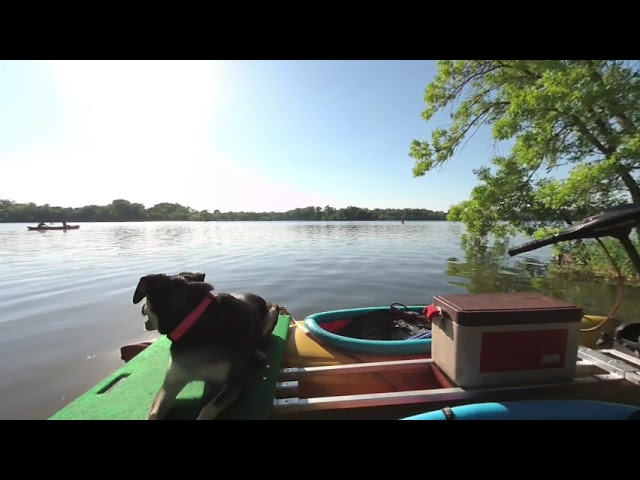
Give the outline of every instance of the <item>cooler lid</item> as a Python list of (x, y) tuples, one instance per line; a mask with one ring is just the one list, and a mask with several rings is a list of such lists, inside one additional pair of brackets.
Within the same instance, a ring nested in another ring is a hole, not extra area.
[(434, 297), (434, 305), (438, 306), (445, 312), (447, 316), (460, 325), (471, 326), (503, 325), (529, 323), (558, 323), (579, 322), (583, 315), (582, 309), (576, 305), (548, 296), (535, 292), (510, 292), (508, 293), (467, 294), (438, 295)]

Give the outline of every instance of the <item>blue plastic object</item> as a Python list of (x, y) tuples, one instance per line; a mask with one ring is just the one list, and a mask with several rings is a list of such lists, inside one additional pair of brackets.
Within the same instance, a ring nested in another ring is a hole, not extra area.
[[(455, 420), (629, 420), (632, 414), (640, 415), (640, 407), (622, 404), (589, 400), (530, 400), (499, 403), (495, 402), (481, 403), (459, 406), (454, 407), (450, 409)], [(445, 412), (441, 410), (436, 410), (404, 418), (401, 420), (446, 420)]]

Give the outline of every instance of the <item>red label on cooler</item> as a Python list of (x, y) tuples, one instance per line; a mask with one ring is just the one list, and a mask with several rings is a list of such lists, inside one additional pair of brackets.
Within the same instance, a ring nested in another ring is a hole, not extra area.
[(564, 329), (519, 331), (509, 332), (490, 332), (482, 334), (479, 373), (494, 373), (523, 370), (534, 370), (564, 367), (568, 337), (568, 330)]

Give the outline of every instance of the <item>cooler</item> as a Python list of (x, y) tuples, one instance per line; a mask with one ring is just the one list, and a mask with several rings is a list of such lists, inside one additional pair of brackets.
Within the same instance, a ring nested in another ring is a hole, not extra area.
[(440, 314), (432, 318), (432, 359), (449, 378), (460, 387), (472, 387), (490, 385), (516, 385), (573, 379), (575, 375), (581, 320), (583, 313), (580, 307), (537, 293), (500, 293), (496, 294), (467, 294), (434, 296), (434, 306), (439, 307)]

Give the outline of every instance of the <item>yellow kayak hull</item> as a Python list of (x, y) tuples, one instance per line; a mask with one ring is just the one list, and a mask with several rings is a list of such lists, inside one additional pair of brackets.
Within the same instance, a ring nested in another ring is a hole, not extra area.
[(621, 322), (615, 317), (608, 320), (606, 316), (585, 315), (582, 320), (580, 336), (580, 345), (587, 347), (597, 349), (597, 342), (601, 335), (605, 333), (613, 337), (617, 327), (621, 325)]

